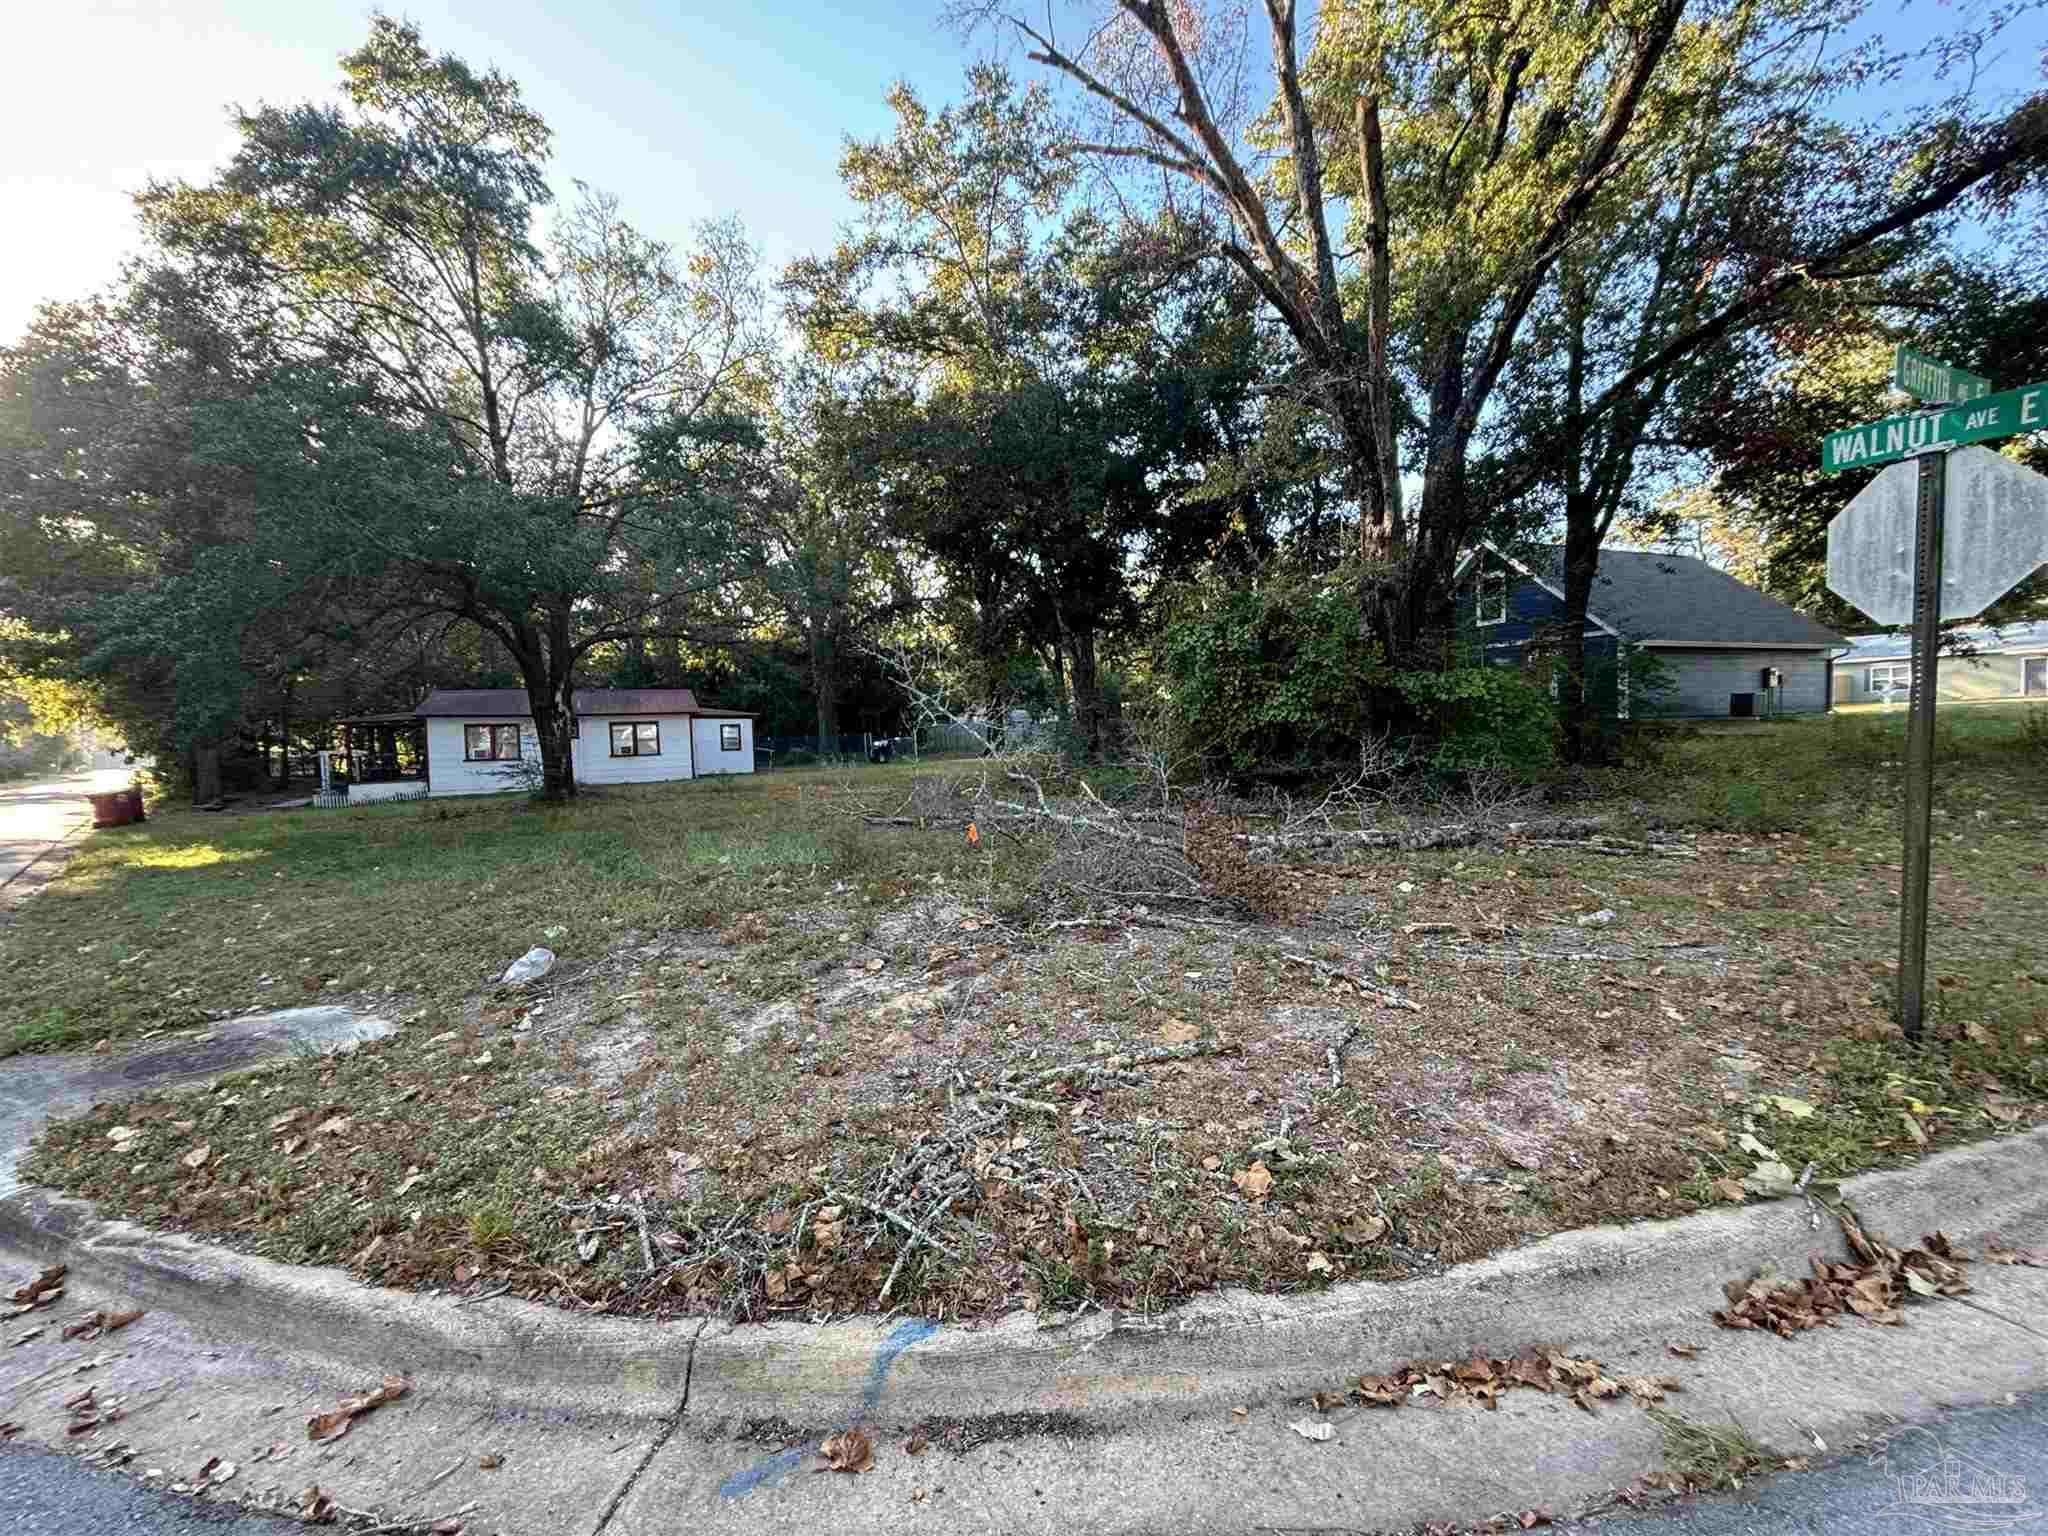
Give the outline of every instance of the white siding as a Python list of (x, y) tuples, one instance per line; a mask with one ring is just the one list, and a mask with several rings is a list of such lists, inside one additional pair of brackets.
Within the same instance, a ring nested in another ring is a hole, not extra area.
[[(639, 783), (692, 778), (691, 751), (691, 716), (579, 717), (579, 736), (576, 742), (576, 765), (578, 782), (592, 784)], [(639, 724), (651, 722), (659, 725), (660, 756), (612, 757), (610, 750), (611, 724)]]
[(538, 764), (539, 758), (538, 740), (530, 718), (494, 717), (463, 719), (437, 717), (426, 720), (430, 791), (433, 796), (507, 792), (525, 788), (526, 784), (517, 774), (504, 771), (513, 766), (504, 762), (466, 762), (464, 756), (464, 728), (469, 725), (516, 724), (520, 727), (522, 756)]
[[(699, 716), (692, 721), (697, 776), (734, 773), (749, 774), (755, 772), (754, 731), (752, 719), (709, 716)], [(740, 728), (740, 749), (735, 752), (721, 748), (721, 727), (735, 724)]]

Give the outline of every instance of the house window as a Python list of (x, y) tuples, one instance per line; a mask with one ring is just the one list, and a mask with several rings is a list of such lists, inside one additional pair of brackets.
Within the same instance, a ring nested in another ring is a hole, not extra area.
[(1481, 572), (1478, 578), (1476, 593), (1476, 623), (1482, 626), (1503, 623), (1507, 616), (1507, 577), (1504, 571)]
[(465, 761), (486, 761), (516, 760), (521, 757), (520, 726), (513, 725), (465, 725), (464, 730)]
[(1889, 697), (1895, 694), (1909, 694), (1911, 689), (1911, 667), (1910, 662), (1870, 666), (1868, 682), (1868, 692), (1881, 697)]
[(616, 757), (659, 756), (661, 752), (658, 722), (614, 722), (610, 728), (610, 755)]
[(742, 731), (739, 723), (721, 723), (719, 728), (720, 736), (720, 747), (722, 751), (735, 752), (742, 750)]
[(2028, 696), (2039, 696), (2048, 695), (2048, 657), (2031, 657), (2023, 660), (2023, 693)]

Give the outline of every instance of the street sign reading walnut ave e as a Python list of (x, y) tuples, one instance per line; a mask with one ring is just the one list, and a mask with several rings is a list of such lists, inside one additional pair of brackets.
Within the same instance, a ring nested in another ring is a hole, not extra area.
[(1921, 411), (1831, 433), (1822, 440), (1822, 469), (1831, 472), (1888, 464), (1829, 524), (1828, 587), (1882, 624), (1912, 623), (1912, 682), (1906, 732), (1898, 1013), (1907, 1040), (1918, 1041), (1922, 1026), (1931, 855), (1932, 767), (1941, 620), (1975, 617), (2048, 561), (2048, 478), (1972, 443), (2048, 428), (2048, 383), (1991, 394), (1988, 381), (1902, 347), (1895, 356), (1894, 383), (1929, 404)]
[(1822, 468), (1829, 472), (1845, 471), (2025, 432), (2048, 430), (2048, 382), (1976, 397), (1967, 403), (1943, 410), (1889, 418), (1828, 434), (1822, 443)]

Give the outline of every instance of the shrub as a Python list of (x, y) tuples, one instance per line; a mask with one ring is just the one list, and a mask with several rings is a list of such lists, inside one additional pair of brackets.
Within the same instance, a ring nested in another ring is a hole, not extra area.
[(1282, 571), (1240, 585), (1206, 584), (1184, 596), (1156, 642), (1155, 653), (1174, 728), (1193, 751), (1236, 773), (1294, 763), (1341, 760), (1354, 755), (1363, 729), (1363, 705), (1376, 665), (1376, 653), (1360, 633), (1355, 583), (1347, 574)]
[(1510, 668), (1462, 666), (1438, 672), (1408, 671), (1394, 674), (1393, 683), (1415, 714), (1424, 734), (1436, 743), (1428, 762), (1439, 773), (1462, 774), (1484, 769), (1503, 770), (1519, 777), (1535, 777), (1557, 764), (1560, 734), (1554, 705), (1547, 693)]

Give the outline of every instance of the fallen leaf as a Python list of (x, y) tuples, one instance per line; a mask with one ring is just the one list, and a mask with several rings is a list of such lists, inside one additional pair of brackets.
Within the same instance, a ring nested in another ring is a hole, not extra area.
[(1728, 1203), (1741, 1203), (1746, 1199), (1746, 1193), (1742, 1184), (1732, 1178), (1722, 1177), (1712, 1181), (1710, 1187), (1718, 1198)]
[(594, 1259), (602, 1244), (602, 1234), (595, 1232), (588, 1232), (578, 1237), (576, 1246), (579, 1258), (582, 1262), (588, 1263)]
[(884, 967), (884, 961), (879, 958), (872, 958), (866, 962), (865, 970), (871, 973), (880, 972)]
[(1161, 1038), (1169, 1044), (1187, 1043), (1196, 1039), (1200, 1032), (1198, 1026), (1177, 1016), (1170, 1016), (1158, 1031)]
[(180, 1160), (187, 1169), (197, 1170), (203, 1167), (211, 1157), (210, 1145), (201, 1144), (190, 1151)]
[(310, 1485), (298, 1496), (299, 1518), (306, 1523), (317, 1524), (331, 1523), (335, 1517), (336, 1507), (331, 1499), (316, 1485)]
[(1305, 1420), (1292, 1421), (1288, 1426), (1292, 1431), (1304, 1438), (1316, 1442), (1327, 1442), (1335, 1438), (1335, 1427), (1329, 1423)]
[(281, 1145), (281, 1151), (288, 1156), (294, 1153), (304, 1144), (305, 1138), (301, 1136), (293, 1136), (286, 1139)]
[(905, 1447), (906, 1453), (913, 1456), (923, 1454), (929, 1447), (929, 1439), (921, 1429), (913, 1432)]
[(1918, 1119), (1909, 1110), (1900, 1110), (1899, 1116), (1902, 1126), (1911, 1140), (1918, 1146), (1926, 1146), (1928, 1138)]
[(1221, 1158), (1212, 1154), (1202, 1158), (1201, 1165), (1205, 1171), (1218, 1171), (1221, 1166)]
[(1983, 1256), (1985, 1262), (1997, 1265), (2013, 1265), (2048, 1268), (2048, 1252), (2036, 1250), (2011, 1250), (1996, 1245), (1986, 1246)]
[(337, 1135), (347, 1133), (352, 1123), (352, 1118), (344, 1116), (333, 1116), (314, 1128), (314, 1135)]
[(1262, 1160), (1256, 1160), (1248, 1167), (1233, 1174), (1231, 1179), (1241, 1193), (1253, 1201), (1263, 1200), (1271, 1191), (1273, 1180), (1271, 1172)]
[(496, 1470), (504, 1465), (504, 1458), (501, 1454), (493, 1452), (480, 1457), (477, 1464), (480, 1469), (487, 1470)]
[(387, 1376), (379, 1388), (357, 1397), (343, 1400), (335, 1411), (311, 1416), (308, 1420), (308, 1437), (316, 1442), (336, 1439), (347, 1433), (350, 1425), (356, 1417), (403, 1396), (408, 1387), (401, 1377)]
[(1331, 1260), (1321, 1251), (1315, 1251), (1310, 1253), (1306, 1262), (1306, 1267), (1309, 1273), (1328, 1273), (1332, 1268)]
[(872, 1447), (868, 1435), (858, 1427), (827, 1438), (821, 1447), (821, 1453), (827, 1461), (827, 1466), (814, 1470), (849, 1473), (859, 1473), (870, 1469), (873, 1464)]
[(1359, 1213), (1338, 1230), (1338, 1235), (1354, 1245), (1363, 1246), (1376, 1241), (1387, 1233), (1389, 1223), (1382, 1217), (1373, 1214)]
[(1687, 1342), (1672, 1342), (1667, 1344), (1667, 1348), (1670, 1354), (1680, 1359), (1691, 1359), (1696, 1357), (1699, 1351), (1697, 1345)]
[(1516, 1518), (1521, 1528), (1525, 1530), (1551, 1525), (1553, 1521), (1552, 1516), (1540, 1509), (1529, 1509), (1521, 1512)]
[(1766, 1096), (1763, 1101), (1781, 1114), (1796, 1120), (1802, 1120), (1815, 1114), (1815, 1105), (1802, 1099), (1780, 1095)]

